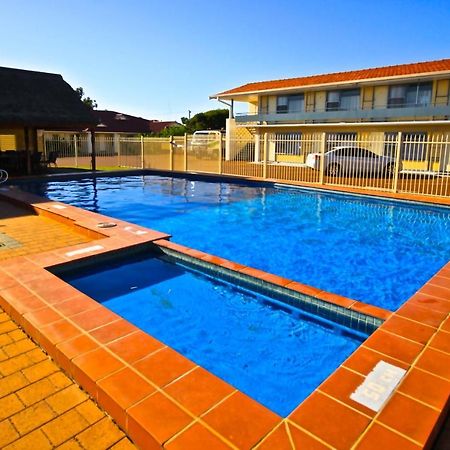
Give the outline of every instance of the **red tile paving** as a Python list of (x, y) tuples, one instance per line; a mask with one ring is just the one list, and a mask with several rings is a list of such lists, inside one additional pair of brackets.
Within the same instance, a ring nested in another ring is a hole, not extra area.
[[(99, 234), (95, 228), (98, 222), (112, 219), (69, 206), (59, 213), (59, 221), (78, 227), (82, 224), (96, 241), (11, 259), (5, 267), (0, 268), (0, 306), (29, 332), (67, 373), (74, 377), (116, 420), (140, 448), (161, 448), (176, 449), (188, 446), (213, 445), (217, 448), (291, 448), (295, 445), (310, 448), (378, 448), (419, 448), (430, 444), (442, 420), (442, 413), (448, 405), (450, 374), (450, 357), (448, 341), (450, 326), (446, 281), (450, 276), (450, 265), (443, 269), (395, 314), (307, 286), (171, 243), (164, 234), (118, 221), (117, 228), (102, 230), (101, 248), (89, 249), (99, 242)], [(146, 245), (153, 241), (162, 247), (197, 257), (228, 269), (254, 275), (267, 282), (292, 289), (338, 305), (388, 320), (349, 357), (335, 373), (331, 376), (287, 418), (283, 419), (248, 397), (104, 308), (93, 303), (92, 299), (79, 293), (45, 270), (48, 266), (85, 259), (94, 254), (113, 252), (139, 245)], [(360, 384), (377, 363), (382, 360), (407, 370), (407, 374), (383, 408), (377, 413), (351, 400), (349, 396)], [(10, 194), (14, 199), (33, 202), (35, 210), (44, 209), (49, 220), (52, 216), (52, 201), (39, 204), (26, 194), (15, 192)], [(58, 442), (58, 436), (50, 430), (48, 435), (51, 442)], [(138, 229), (147, 232), (141, 235), (133, 234)], [(0, 346), (0, 365), (4, 351)], [(86, 253), (68, 253), (86, 249)]]

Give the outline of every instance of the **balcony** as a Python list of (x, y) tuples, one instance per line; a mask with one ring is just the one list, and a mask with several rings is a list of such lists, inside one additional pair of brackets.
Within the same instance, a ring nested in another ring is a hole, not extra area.
[(274, 112), (264, 113), (244, 113), (236, 114), (236, 122), (240, 124), (253, 123), (281, 124), (292, 123), (327, 123), (352, 122), (356, 121), (361, 122), (371, 122), (400, 120), (431, 120), (435, 118), (446, 119), (450, 118), (450, 105), (407, 106), (403, 106), (385, 108), (342, 110), (326, 110), (307, 112), (296, 112), (278, 113)]

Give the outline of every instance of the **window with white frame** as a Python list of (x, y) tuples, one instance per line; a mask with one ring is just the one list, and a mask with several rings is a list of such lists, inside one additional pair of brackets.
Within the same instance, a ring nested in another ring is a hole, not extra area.
[(304, 111), (304, 94), (297, 94), (293, 95), (277, 96), (277, 114), (284, 113), (293, 113), (300, 112)]
[(326, 109), (327, 111), (346, 110), (355, 110), (359, 109), (360, 105), (360, 89), (348, 89), (346, 90), (335, 90), (327, 92)]
[(395, 85), (389, 86), (388, 105), (389, 108), (402, 107), (423, 106), (427, 106), (431, 103), (432, 87), (432, 83), (414, 83), (416, 84), (400, 85)]

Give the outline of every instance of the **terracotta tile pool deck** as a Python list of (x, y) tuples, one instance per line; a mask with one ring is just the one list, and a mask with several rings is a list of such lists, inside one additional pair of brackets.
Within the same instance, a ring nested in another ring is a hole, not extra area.
[[(446, 265), (397, 311), (393, 313), (250, 268), (170, 242), (168, 235), (56, 202), (49, 201), (11, 189), (0, 193), (0, 201), (31, 208), (36, 214), (58, 221), (89, 237), (89, 242), (13, 257), (0, 266), (0, 307), (41, 346), (62, 369), (88, 392), (112, 417), (138, 447), (145, 449), (266, 449), (317, 448), (400, 449), (429, 448), (445, 418), (449, 405), (450, 379), (450, 264)], [(361, 312), (385, 321), (350, 357), (286, 418), (282, 418), (64, 282), (45, 268), (70, 263), (82, 264), (90, 258), (106, 258), (116, 253), (155, 245), (203, 260), (222, 267), (259, 278), (276, 286), (285, 286), (345, 309)], [(352, 400), (350, 396), (380, 360), (407, 370), (407, 374), (378, 413)], [(98, 229), (98, 223), (113, 221), (118, 225), (112, 228)]]

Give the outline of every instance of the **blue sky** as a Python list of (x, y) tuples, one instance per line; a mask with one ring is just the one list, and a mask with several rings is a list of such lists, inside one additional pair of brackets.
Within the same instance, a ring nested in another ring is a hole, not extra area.
[(371, 0), (318, 0), (314, 1), (292, 0), (213, 0), (169, 1), (147, 0), (20, 0), (10, 1), (2, 0), (1, 5), (0, 52), (0, 66), (13, 67), (59, 73), (74, 87), (83, 86), (88, 95), (96, 99), (100, 109), (109, 109), (153, 119), (175, 119), (209, 109), (220, 107), (219, 103), (208, 100), (209, 95), (249, 82), (445, 58), (450, 57), (450, 0)]

